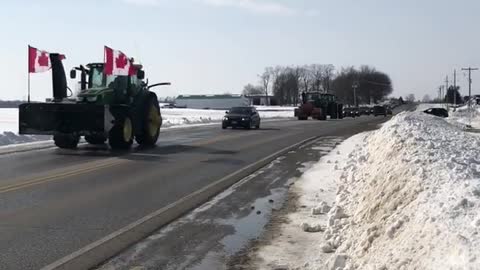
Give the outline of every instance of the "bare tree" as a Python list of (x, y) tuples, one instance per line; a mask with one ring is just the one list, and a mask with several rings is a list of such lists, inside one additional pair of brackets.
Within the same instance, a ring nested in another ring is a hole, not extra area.
[(259, 85), (257, 85), (255, 86), (251, 84), (246, 84), (248, 85), (245, 85), (243, 90), (242, 93), (244, 95), (262, 95), (264, 92), (263, 87)]
[(307, 91), (311, 90), (312, 80), (312, 71), (311, 66), (305, 65), (306, 66), (298, 67), (296, 68), (297, 74), (300, 81), (301, 89), (302, 92), (309, 92)]
[(414, 102), (415, 100), (415, 95), (413, 94), (409, 94), (408, 96), (407, 94), (406, 101), (410, 102)]
[(263, 88), (263, 91), (265, 95), (266, 101), (266, 105), (269, 105), (269, 100), (268, 95), (270, 83), (272, 80), (272, 74), (274, 73), (274, 69), (271, 67), (266, 67), (263, 73), (259, 75), (260, 81)]

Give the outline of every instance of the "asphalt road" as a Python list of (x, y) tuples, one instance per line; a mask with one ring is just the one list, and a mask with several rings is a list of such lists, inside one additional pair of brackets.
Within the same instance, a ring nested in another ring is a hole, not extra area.
[(123, 227), (128, 224), (197, 190), (233, 172), (289, 145), (313, 136), (347, 136), (375, 127), (386, 119), (382, 117), (361, 117), (354, 119), (323, 121), (298, 121), (293, 119), (277, 121), (263, 121), (261, 130), (222, 130), (218, 125), (188, 128), (170, 129), (162, 132), (157, 147), (150, 149), (134, 149), (127, 153), (114, 153), (103, 147), (82, 146), (77, 150), (48, 149), (0, 156), (0, 257), (0, 269), (39, 269)]

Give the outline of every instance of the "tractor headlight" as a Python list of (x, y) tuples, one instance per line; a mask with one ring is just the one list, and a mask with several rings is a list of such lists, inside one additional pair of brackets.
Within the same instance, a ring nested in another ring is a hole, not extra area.
[(228, 117), (224, 117), (223, 119), (224, 121), (228, 121), (229, 120)]
[(97, 96), (93, 96), (91, 97), (87, 97), (87, 101), (89, 102), (93, 102), (97, 101)]
[(243, 118), (240, 120), (245, 121), (250, 120), (247, 118)]

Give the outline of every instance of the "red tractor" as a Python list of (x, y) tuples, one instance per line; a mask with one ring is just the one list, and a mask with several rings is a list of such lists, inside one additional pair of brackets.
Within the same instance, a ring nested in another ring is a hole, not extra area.
[(302, 93), (302, 103), (299, 108), (295, 109), (295, 116), (300, 120), (307, 120), (310, 116), (313, 119), (322, 120), (326, 120), (328, 115), (332, 119), (343, 119), (343, 104), (337, 103), (335, 95), (315, 92), (310, 92), (308, 93)]

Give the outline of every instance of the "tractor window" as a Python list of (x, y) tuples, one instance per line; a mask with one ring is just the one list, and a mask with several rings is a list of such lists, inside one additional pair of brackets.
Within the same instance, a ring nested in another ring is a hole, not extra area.
[(90, 83), (89, 87), (92, 88), (98, 88), (105, 87), (109, 85), (114, 81), (117, 76), (110, 75), (106, 76), (103, 72), (103, 68), (101, 67), (93, 67), (91, 68), (90, 77)]
[(130, 81), (131, 85), (137, 86), (140, 85), (139, 79), (138, 79), (136, 75), (134, 76), (130, 76)]
[(103, 72), (99, 69), (97, 68), (93, 68), (92, 71), (90, 80), (91, 84), (91, 88), (98, 88), (104, 86), (103, 83)]

